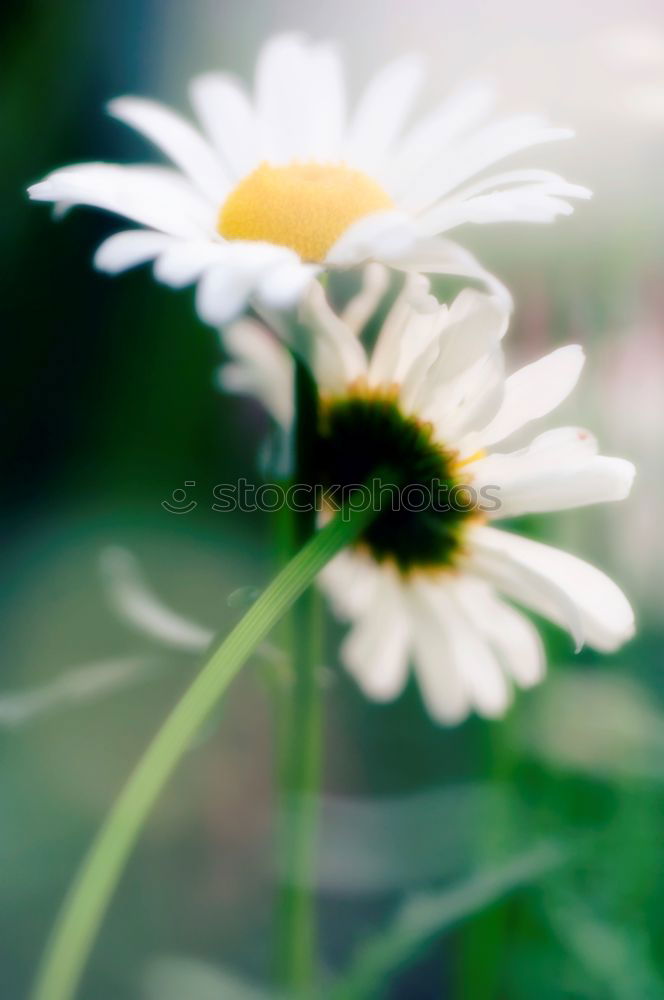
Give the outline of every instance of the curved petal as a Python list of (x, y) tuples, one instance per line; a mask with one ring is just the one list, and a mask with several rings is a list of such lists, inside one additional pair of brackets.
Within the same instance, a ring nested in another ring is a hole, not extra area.
[(310, 369), (321, 390), (325, 392), (337, 393), (345, 391), (350, 383), (366, 374), (367, 368), (366, 354), (359, 340), (330, 307), (322, 287), (318, 282), (314, 282), (303, 299), (300, 308), (300, 317), (304, 325), (310, 327), (307, 331), (300, 330), (292, 340), (291, 346), (303, 359)]
[(502, 301), (473, 289), (465, 289), (457, 297), (444, 317), (442, 328), (433, 343), (413, 363), (403, 379), (402, 396), (413, 407), (422, 410), (434, 405), (442, 387), (468, 370), (485, 355), (494, 351), (507, 330), (510, 312)]
[(628, 601), (620, 589), (602, 572), (586, 562), (561, 550), (507, 532), (481, 526), (473, 531), (470, 563), (512, 598), (568, 629), (581, 640), (601, 651), (613, 651), (633, 636), (634, 616)]
[(175, 241), (173, 237), (151, 230), (136, 229), (119, 232), (109, 237), (100, 244), (94, 256), (94, 265), (98, 270), (111, 274), (117, 274), (152, 260), (165, 250), (172, 246)]
[(375, 313), (378, 306), (388, 287), (389, 281), (389, 272), (384, 265), (373, 262), (366, 265), (363, 270), (361, 287), (357, 294), (350, 299), (339, 316), (345, 324), (355, 335), (359, 336), (366, 325)]
[(503, 440), (530, 422), (547, 414), (557, 407), (569, 394), (576, 385), (585, 360), (582, 347), (575, 345), (569, 345), (558, 349), (535, 362), (522, 368), (506, 380), (504, 400), (498, 412), (488, 425), (478, 432), (479, 447), (485, 447)]
[(250, 319), (239, 319), (221, 333), (222, 344), (232, 360), (223, 365), (219, 371), (219, 383), (223, 389), (236, 393), (250, 395), (258, 400), (277, 423), (286, 430), (292, 426), (294, 408), (293, 389), (293, 362), (287, 351), (263, 325)]
[(218, 262), (205, 270), (198, 285), (196, 300), (198, 312), (203, 320), (213, 326), (220, 326), (235, 318), (246, 306), (249, 300), (272, 270), (299, 260), (292, 250), (269, 244), (236, 241), (222, 245), (223, 254)]
[(320, 271), (320, 266), (306, 263), (299, 260), (287, 260), (272, 268), (266, 274), (259, 282), (256, 289), (256, 297), (259, 303), (269, 309), (283, 310), (293, 308), (301, 299)]
[(635, 472), (633, 464), (620, 458), (609, 458), (597, 455), (597, 445), (594, 437), (585, 430), (571, 427), (549, 431), (537, 437), (528, 447), (509, 454), (493, 454), (467, 466), (474, 488), (479, 490), (487, 486), (499, 490), (499, 506), (494, 513), (495, 518), (514, 517), (522, 514), (558, 510), (623, 499), (629, 494)]
[(457, 187), (497, 161), (528, 147), (569, 138), (574, 134), (570, 129), (550, 127), (540, 115), (516, 115), (490, 124), (451, 148), (445, 148), (437, 155), (430, 158), (419, 175), (413, 177), (409, 190), (400, 199), (400, 203), (409, 211), (415, 214), (421, 214)]
[(404, 612), (402, 596), (397, 583), (387, 576), (382, 576), (372, 605), (355, 622), (341, 646), (341, 658), (366, 695), (376, 701), (390, 701), (397, 697), (403, 689), (408, 674), (408, 650), (410, 633), (408, 621)]
[(185, 618), (162, 603), (150, 589), (144, 579), (137, 560), (129, 551), (118, 547), (108, 547), (101, 553), (101, 571), (110, 602), (119, 616), (142, 632), (170, 646), (192, 652), (206, 651), (214, 637), (214, 633), (205, 627)]
[(420, 88), (423, 77), (423, 62), (418, 56), (412, 54), (400, 57), (378, 72), (369, 83), (356, 108), (349, 125), (345, 146), (345, 157), (351, 164), (368, 171), (374, 171), (382, 164), (401, 129)]
[[(469, 620), (457, 596), (455, 584), (448, 582), (435, 584), (421, 579), (414, 584), (419, 597), (439, 619), (439, 642), (433, 647), (441, 660), (449, 658), (451, 668), (465, 687), (470, 702), (482, 716), (495, 717), (502, 715), (510, 703), (511, 693), (504, 674), (489, 644), (481, 633)], [(438, 665), (438, 678), (422, 673), (422, 682), (429, 685), (426, 689), (427, 703), (441, 712), (450, 691), (443, 691), (443, 679), (445, 675)], [(425, 650), (420, 648), (420, 668), (427, 662)], [(427, 654), (430, 661), (432, 650)]]
[(499, 410), (504, 394), (505, 381), (504, 370), (504, 354), (500, 346), (496, 346), (453, 381), (443, 386), (441, 391), (432, 396), (426, 409), (421, 412), (422, 418), (432, 422), (440, 441), (459, 446), (468, 435), (472, 440), (479, 428)]
[[(589, 189), (557, 179), (551, 182), (523, 184), (470, 197), (458, 195), (445, 199), (420, 217), (419, 226), (422, 233), (432, 235), (446, 232), (466, 222), (481, 224), (510, 221), (519, 222), (549, 223), (559, 215), (571, 215), (574, 207), (565, 199), (574, 198), (588, 199), (591, 195)], [(499, 179), (493, 179), (495, 185)]]
[(482, 81), (474, 81), (464, 85), (450, 95), (436, 108), (418, 120), (405, 135), (382, 172), (386, 185), (398, 196), (408, 192), (416, 176), (434, 156), (438, 156), (441, 150), (447, 148), (453, 140), (483, 120), (493, 108), (496, 98), (494, 87)]
[(237, 181), (256, 167), (262, 159), (258, 121), (249, 98), (242, 84), (227, 73), (207, 73), (195, 78), (190, 85), (190, 97), (195, 111), (205, 130), (224, 161), (232, 178)]
[(176, 288), (183, 288), (198, 280), (206, 270), (224, 257), (224, 249), (222, 244), (205, 241), (172, 241), (170, 246), (166, 248), (158, 255), (153, 269), (156, 279), (167, 285)]
[(478, 630), (485, 635), (495, 650), (503, 667), (520, 687), (531, 687), (543, 679), (546, 667), (544, 648), (537, 629), (524, 615), (496, 597), (492, 587), (481, 580), (466, 578), (457, 587), (457, 594), (468, 616)]
[(336, 242), (328, 252), (325, 263), (332, 267), (349, 267), (370, 260), (377, 260), (389, 264), (411, 252), (415, 242), (416, 234), (411, 221), (406, 215), (397, 211), (385, 211), (366, 216), (351, 225)]
[(410, 588), (410, 612), (413, 624), (412, 635), (413, 660), (415, 672), (423, 700), (430, 715), (443, 725), (455, 725), (464, 720), (470, 711), (471, 705), (466, 683), (452, 650), (443, 617), (431, 606), (431, 602), (423, 599), (416, 588)]
[(446, 274), (474, 279), (485, 285), (488, 291), (502, 301), (508, 309), (512, 309), (512, 299), (508, 290), (496, 277), (486, 270), (472, 254), (454, 242), (441, 238), (418, 236), (411, 249), (405, 253), (392, 258), (389, 263), (397, 269), (428, 274)]
[(149, 166), (128, 166), (100, 163), (89, 163), (58, 169), (27, 190), (33, 200), (63, 203), (68, 206), (80, 204), (98, 208), (121, 215), (151, 229), (183, 238), (197, 238), (214, 235), (214, 219), (206, 202), (179, 173), (169, 168)]
[(219, 205), (229, 191), (230, 182), (217, 155), (199, 133), (181, 116), (157, 102), (142, 98), (124, 97), (110, 101), (108, 111), (117, 119), (131, 126), (150, 140), (172, 161), (213, 204)]
[(412, 358), (420, 354), (435, 336), (437, 328), (436, 318), (441, 321), (448, 307), (440, 305), (429, 293), (430, 285), (425, 276), (412, 272), (408, 272), (401, 290), (383, 323), (370, 358), (368, 378), (371, 385), (376, 386), (386, 383), (401, 382), (403, 373), (412, 364)]

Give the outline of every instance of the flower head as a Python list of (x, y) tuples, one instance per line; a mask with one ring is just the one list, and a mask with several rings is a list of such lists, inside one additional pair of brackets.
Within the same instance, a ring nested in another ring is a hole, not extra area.
[(488, 87), (466, 87), (407, 128), (407, 121), (421, 83), (422, 65), (415, 57), (402, 58), (384, 68), (370, 82), (352, 113), (347, 113), (341, 63), (334, 47), (309, 43), (297, 35), (281, 35), (268, 42), (259, 55), (253, 99), (229, 74), (211, 73), (192, 80), (191, 99), (205, 135), (174, 112), (148, 99), (124, 98), (111, 102), (110, 112), (152, 141), (172, 161), (173, 167), (87, 163), (58, 169), (29, 189), (30, 197), (66, 208), (80, 203), (118, 213), (142, 227), (114, 234), (96, 251), (96, 267), (113, 274), (152, 260), (157, 279), (176, 288), (198, 282), (198, 308), (203, 319), (215, 325), (235, 316), (250, 300), (271, 308), (291, 307), (320, 269), (348, 267), (374, 258), (400, 269), (474, 277), (507, 294), (468, 252), (440, 235), (466, 222), (521, 221), (547, 222), (572, 210), (567, 199), (589, 196), (587, 190), (545, 170), (519, 169), (484, 177), (485, 168), (526, 147), (568, 137), (569, 130), (551, 127), (535, 115), (521, 115), (486, 123), (494, 100)]
[[(363, 482), (374, 473), (384, 488), (403, 487), (397, 506), (385, 504), (354, 547), (339, 555), (322, 573), (322, 585), (337, 613), (352, 626), (342, 648), (342, 658), (365, 692), (378, 700), (392, 699), (402, 690), (412, 662), (430, 713), (442, 722), (455, 723), (472, 710), (491, 717), (502, 713), (510, 702), (511, 682), (525, 686), (538, 682), (544, 671), (543, 649), (534, 624), (509, 602), (515, 602), (566, 628), (577, 642), (610, 652), (633, 634), (633, 615), (625, 596), (602, 572), (570, 554), (494, 526), (500, 519), (621, 499), (629, 493), (634, 473), (631, 462), (599, 455), (596, 439), (582, 428), (562, 427), (540, 433), (526, 446), (511, 451), (500, 445), (516, 432), (552, 411), (572, 391), (582, 369), (583, 355), (579, 346), (565, 346), (505, 378), (501, 339), (509, 322), (506, 306), (497, 299), (472, 290), (464, 290), (449, 308), (428, 299), (424, 279), (412, 277), (389, 313), (371, 353), (364, 350), (357, 330), (381, 290), (375, 274), (341, 317), (332, 312), (318, 283), (313, 284), (302, 305), (303, 316), (317, 334), (307, 342), (307, 358), (321, 391), (316, 478), (328, 488)], [(276, 417), (289, 419), (290, 406), (275, 406), (274, 385), (288, 391), (291, 363), (284, 351), (277, 366), (274, 342), (260, 325), (243, 321), (224, 336), (233, 360), (221, 376), (229, 387), (249, 389), (263, 399)]]

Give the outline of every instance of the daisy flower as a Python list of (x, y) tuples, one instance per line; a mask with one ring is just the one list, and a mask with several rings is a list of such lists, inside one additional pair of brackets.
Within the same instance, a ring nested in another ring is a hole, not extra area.
[[(505, 378), (501, 340), (509, 322), (505, 303), (468, 288), (448, 308), (427, 297), (425, 279), (412, 276), (389, 313), (371, 353), (366, 352), (357, 333), (379, 291), (374, 279), (340, 316), (332, 311), (317, 281), (302, 302), (302, 317), (317, 333), (308, 343), (308, 361), (320, 390), (315, 477), (328, 489), (365, 483), (376, 475), (383, 485), (416, 487), (416, 498), (385, 504), (356, 544), (335, 558), (322, 573), (321, 583), (337, 615), (352, 626), (342, 645), (342, 660), (369, 698), (393, 700), (404, 687), (411, 663), (430, 714), (442, 723), (457, 723), (473, 710), (484, 716), (499, 716), (508, 706), (513, 685), (530, 686), (541, 680), (545, 666), (542, 645), (533, 623), (512, 602), (569, 630), (578, 649), (585, 643), (600, 651), (613, 651), (633, 634), (633, 613), (624, 595), (604, 573), (571, 554), (496, 527), (500, 519), (623, 499), (629, 492), (635, 470), (629, 461), (599, 455), (596, 439), (587, 431), (571, 426), (542, 431), (527, 445), (512, 451), (502, 443), (558, 406), (574, 388), (584, 361), (580, 346), (565, 346)], [(292, 361), (264, 327), (245, 318), (232, 325), (223, 337), (232, 360), (221, 374), (226, 387), (255, 394), (281, 422), (291, 421)], [(442, 485), (446, 502), (421, 506), (423, 489), (433, 498)]]
[(156, 279), (177, 288), (197, 283), (197, 309), (204, 320), (216, 326), (242, 311), (249, 301), (261, 307), (286, 308), (298, 300), (314, 275), (325, 269), (346, 268), (368, 260), (383, 261), (398, 269), (473, 277), (508, 295), (468, 252), (441, 235), (466, 222), (547, 221), (572, 211), (568, 199), (589, 197), (589, 191), (542, 169), (517, 169), (486, 175), (487, 168), (522, 149), (571, 136), (570, 130), (551, 127), (538, 115), (524, 114), (488, 121), (494, 100), (490, 88), (477, 85), (463, 89), (408, 126), (408, 119), (423, 77), (421, 60), (410, 55), (388, 65), (370, 81), (352, 112), (347, 111), (342, 66), (335, 48), (288, 34), (270, 39), (259, 54), (253, 97), (232, 75), (213, 72), (193, 79), (189, 95), (203, 133), (178, 114), (152, 100), (124, 96), (110, 103), (110, 114), (145, 135), (173, 166), (85, 163), (58, 169), (28, 190), (32, 199), (55, 203), (60, 211), (80, 203), (115, 213), (140, 226), (114, 234), (99, 247), (94, 261), (99, 269), (113, 274), (152, 260)]

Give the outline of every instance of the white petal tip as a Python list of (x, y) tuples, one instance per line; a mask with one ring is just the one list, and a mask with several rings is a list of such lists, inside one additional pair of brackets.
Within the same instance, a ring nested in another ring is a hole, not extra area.
[(468, 719), (470, 713), (467, 707), (464, 707), (458, 711), (453, 712), (449, 711), (442, 711), (437, 707), (427, 704), (426, 706), (428, 713), (435, 723), (441, 726), (452, 727), (460, 725)]
[(586, 360), (586, 356), (584, 348), (578, 344), (572, 344), (561, 347), (557, 350), (562, 354), (567, 355), (569, 359), (574, 359), (574, 364), (580, 374)]
[(127, 96), (121, 96), (112, 99), (106, 103), (106, 112), (113, 117), (118, 118), (122, 118), (128, 107), (136, 100), (140, 100), (140, 99)]
[(51, 182), (47, 180), (35, 183), (27, 188), (27, 194), (30, 200), (41, 201), (49, 201), (53, 200), (53, 191)]
[(630, 495), (636, 474), (636, 469), (633, 463), (627, 460), (621, 459), (614, 459), (612, 463), (615, 475), (614, 486), (614, 493), (607, 499), (618, 501), (626, 500)]
[(631, 620), (625, 621), (620, 629), (616, 633), (613, 638), (605, 643), (600, 651), (604, 653), (612, 653), (616, 652), (635, 637), (636, 631), (636, 624), (633, 614)]

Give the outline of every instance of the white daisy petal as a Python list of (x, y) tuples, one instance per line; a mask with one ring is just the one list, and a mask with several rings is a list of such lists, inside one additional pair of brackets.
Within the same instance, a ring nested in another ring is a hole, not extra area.
[(163, 283), (175, 288), (183, 288), (195, 282), (204, 272), (207, 268), (224, 259), (224, 249), (221, 245), (200, 240), (201, 241), (172, 241), (156, 259), (153, 269), (155, 277)]
[[(445, 650), (456, 674), (462, 679), (471, 702), (479, 713), (488, 717), (496, 717), (504, 713), (511, 700), (511, 691), (498, 662), (489, 645), (478, 630), (469, 622), (462, 604), (457, 597), (455, 586), (443, 583), (436, 585), (428, 582), (418, 581), (416, 585), (422, 600), (428, 601), (439, 617), (441, 628), (445, 636)], [(435, 681), (431, 677), (432, 684), (427, 694), (435, 695)], [(437, 699), (437, 705), (443, 698), (442, 688)]]
[(458, 670), (443, 617), (431, 605), (431, 601), (424, 599), (415, 588), (409, 588), (410, 610), (413, 625), (412, 640), (414, 667), (424, 702), (430, 715), (442, 724), (454, 725), (464, 720), (470, 709), (470, 699), (465, 680)]
[(575, 197), (585, 199), (592, 197), (592, 192), (584, 186), (569, 183), (560, 176), (550, 171), (539, 169), (515, 169), (501, 174), (493, 174), (465, 186), (454, 193), (454, 200), (469, 199), (488, 192), (492, 192), (496, 189), (514, 186), (535, 186), (546, 187), (550, 193), (563, 197)]
[(422, 416), (433, 423), (441, 438), (461, 443), (468, 434), (472, 440), (478, 429), (494, 416), (501, 406), (504, 396), (505, 384), (503, 351), (496, 346), (450, 384), (444, 385), (441, 391), (430, 397), (427, 407), (422, 412)]
[[(368, 378), (371, 385), (400, 382), (415, 358), (421, 354), (436, 335), (437, 327), (436, 322), (430, 318), (430, 309), (420, 307), (428, 301), (429, 281), (421, 275), (411, 272), (406, 275), (402, 289), (387, 316), (378, 335), (370, 360)], [(435, 309), (441, 319), (448, 307), (435, 303)]]
[(320, 271), (320, 267), (316, 265), (303, 263), (298, 260), (287, 260), (271, 269), (258, 284), (256, 290), (256, 297), (259, 303), (270, 309), (282, 310), (294, 307), (303, 297), (307, 289)]
[(118, 615), (140, 631), (170, 646), (192, 652), (206, 651), (214, 637), (214, 632), (182, 616), (162, 603), (151, 590), (144, 579), (138, 562), (131, 552), (118, 547), (110, 547), (103, 550), (100, 562), (103, 580), (111, 603)]
[(496, 597), (491, 586), (480, 580), (470, 578), (457, 585), (457, 595), (464, 605), (464, 609), (476, 628), (484, 634), (494, 648), (504, 668), (517, 684), (523, 687), (530, 687), (542, 681), (546, 667), (544, 647), (536, 628), (525, 616)]
[(251, 395), (261, 403), (276, 422), (287, 431), (292, 426), (294, 408), (293, 387), (293, 362), (288, 352), (262, 324), (248, 319), (240, 319), (229, 325), (221, 334), (222, 343), (232, 360), (220, 369), (218, 378), (222, 388), (232, 392)]
[(94, 265), (98, 270), (111, 274), (117, 274), (152, 260), (161, 253), (171, 247), (174, 242), (174, 238), (165, 234), (149, 230), (138, 229), (124, 231), (113, 234), (100, 244), (94, 256)]
[(314, 335), (298, 336), (291, 346), (306, 361), (322, 391), (333, 393), (341, 391), (349, 384), (366, 373), (367, 363), (364, 349), (354, 334), (339, 318), (329, 306), (323, 289), (318, 282), (312, 282), (300, 306), (300, 320)]
[(421, 59), (414, 55), (407, 55), (392, 62), (377, 74), (369, 83), (351, 119), (347, 135), (345, 159), (365, 170), (377, 170), (385, 159), (409, 112), (421, 85), (423, 76), (423, 65)]
[(284, 163), (294, 159), (304, 158), (308, 155), (309, 122), (306, 114), (309, 62), (307, 46), (302, 36), (298, 34), (282, 34), (270, 39), (263, 47), (258, 58), (256, 72), (256, 106), (262, 129), (264, 156), (274, 163)]
[(208, 267), (223, 259), (224, 251), (221, 245), (202, 240), (183, 240), (149, 230), (130, 230), (114, 234), (102, 243), (95, 254), (94, 263), (97, 269), (113, 275), (151, 260), (155, 261), (153, 270), (157, 280), (172, 287), (181, 288), (195, 282)]
[(250, 298), (268, 277), (271, 271), (296, 262), (298, 259), (294, 252), (286, 248), (265, 243), (235, 241), (222, 244), (223, 255), (217, 263), (206, 269), (201, 278), (197, 291), (197, 308), (204, 321), (216, 326), (221, 325), (235, 318), (246, 306)]
[(541, 117), (533, 115), (519, 115), (493, 123), (475, 133), (455, 147), (453, 155), (447, 148), (437, 157), (432, 157), (420, 175), (414, 179), (408, 195), (402, 199), (409, 212), (421, 214), (462, 183), (498, 161), (525, 148), (571, 137), (573, 133), (569, 130), (548, 126)]
[(514, 373), (506, 380), (504, 400), (500, 409), (491, 422), (478, 433), (479, 446), (485, 447), (503, 440), (530, 422), (547, 414), (557, 407), (569, 394), (575, 386), (584, 363), (583, 349), (577, 345), (570, 345), (559, 349)]
[(477, 533), (482, 529), (477, 529), (473, 534), (472, 545), (468, 546), (464, 567), (467, 572), (487, 580), (505, 595), (555, 622), (568, 631), (572, 637), (577, 653), (583, 646), (586, 638), (581, 614), (575, 602), (556, 584), (516, 562), (504, 551), (495, 551), (490, 545), (486, 545), (484, 536)]
[(442, 149), (449, 147), (450, 142), (463, 132), (479, 123), (490, 111), (495, 103), (495, 88), (483, 82), (471, 82), (449, 96), (440, 106), (417, 122), (405, 135), (395, 155), (383, 169), (383, 175), (390, 190), (397, 196), (407, 194), (415, 176), (426, 166), (428, 160)]
[(598, 455), (596, 441), (588, 432), (578, 428), (562, 428), (539, 435), (527, 448), (510, 454), (492, 454), (468, 467), (475, 489), (480, 490), (485, 486), (497, 487), (500, 505), (493, 516), (497, 518), (512, 517), (527, 513), (559, 510), (624, 499), (629, 493), (635, 473), (633, 464), (620, 458), (610, 458)]
[(419, 229), (425, 235), (433, 235), (445, 232), (467, 222), (482, 224), (509, 221), (543, 223), (551, 222), (559, 215), (570, 215), (574, 209), (564, 198), (590, 198), (589, 190), (578, 185), (562, 183), (554, 185), (537, 183), (517, 186), (472, 197), (454, 197), (445, 200), (420, 218)]
[(249, 298), (253, 282), (245, 274), (240, 277), (231, 268), (223, 263), (207, 270), (199, 282), (196, 293), (196, 308), (203, 321), (213, 326), (218, 326), (233, 320), (244, 308)]
[(326, 594), (336, 615), (347, 621), (351, 621), (368, 610), (375, 601), (381, 577), (381, 570), (372, 559), (365, 554), (345, 549), (323, 568), (317, 579), (318, 584)]
[(150, 140), (189, 177), (199, 190), (216, 205), (221, 204), (230, 187), (230, 182), (218, 157), (197, 131), (179, 115), (157, 102), (141, 98), (123, 97), (111, 101), (107, 108), (114, 117), (136, 129)]
[(195, 78), (191, 83), (190, 94), (193, 107), (207, 133), (226, 165), (230, 176), (237, 180), (244, 176), (258, 165), (262, 157), (259, 132), (256, 116), (249, 98), (242, 84), (227, 73), (208, 73)]
[(365, 216), (350, 226), (328, 252), (325, 263), (334, 268), (353, 266), (371, 259), (389, 263), (400, 260), (411, 252), (416, 243), (416, 234), (410, 219), (402, 213), (395, 211), (386, 211)]
[(401, 270), (430, 274), (446, 274), (474, 279), (484, 284), (489, 292), (501, 300), (510, 309), (512, 305), (512, 298), (506, 287), (480, 264), (473, 255), (452, 241), (440, 238), (428, 238), (420, 237), (415, 243), (410, 251), (390, 260), (391, 266)]
[(341, 655), (347, 667), (367, 695), (377, 701), (391, 701), (402, 691), (407, 677), (409, 629), (399, 588), (394, 580), (385, 575), (381, 580), (373, 605), (359, 616), (342, 645)]
[(363, 269), (361, 290), (351, 298), (339, 316), (347, 327), (352, 330), (354, 334), (360, 335), (366, 324), (374, 314), (378, 305), (387, 289), (389, 281), (389, 272), (383, 265), (376, 263), (370, 263)]
[(541, 682), (546, 672), (546, 660), (542, 640), (534, 625), (522, 614), (503, 602), (495, 601), (492, 615), (487, 614), (484, 620), (484, 628), (487, 636), (496, 650), (505, 668), (516, 683), (525, 689)]
[[(579, 622), (581, 636), (588, 644), (601, 651), (612, 651), (633, 636), (634, 628), (633, 611), (621, 590), (602, 572), (584, 561), (561, 550), (506, 532), (482, 526), (474, 531), (473, 544), (480, 558), (476, 561), (486, 570), (491, 564), (490, 578), (510, 596), (553, 621), (570, 629), (569, 609), (572, 605)], [(523, 573), (523, 579), (519, 581), (519, 573)]]
[(410, 368), (403, 378), (402, 398), (418, 409), (425, 410), (435, 402), (442, 387), (469, 369), (485, 355), (493, 351), (506, 332), (509, 319), (509, 312), (505, 304), (499, 299), (485, 295), (473, 289), (465, 289), (455, 300), (445, 316), (443, 327), (438, 337)]
[(316, 159), (322, 162), (337, 162), (340, 158), (340, 149), (345, 117), (345, 90), (340, 61), (335, 47), (327, 44), (309, 45), (300, 34), (284, 34), (271, 39), (264, 47), (259, 57), (256, 76), (256, 100), (265, 157), (274, 163)]
[(149, 166), (124, 166), (101, 163), (90, 163), (77, 165), (56, 170), (41, 182), (29, 188), (28, 193), (33, 200), (85, 205), (102, 209), (124, 216), (149, 228), (184, 238), (194, 238), (210, 234), (213, 230), (209, 207), (204, 200), (182, 176), (169, 168)]
[[(447, 307), (441, 306), (434, 312), (414, 312), (411, 306), (406, 306), (406, 319), (401, 329), (397, 326), (398, 314), (394, 316), (395, 322), (386, 325), (386, 337), (381, 333), (375, 352), (376, 359), (385, 366), (389, 365), (384, 374), (385, 380), (399, 386), (399, 397), (405, 410), (413, 412), (417, 410), (412, 404), (415, 389), (419, 384), (431, 361), (431, 351), (436, 351), (440, 327), (445, 323), (448, 313)], [(372, 384), (379, 384), (380, 380), (376, 373), (381, 370), (378, 364), (371, 374)], [(404, 286), (407, 295), (410, 281)], [(379, 355), (379, 347), (383, 356)]]
[(307, 155), (321, 162), (334, 162), (339, 159), (346, 115), (345, 98), (345, 87), (340, 56), (335, 46), (326, 44), (311, 47), (309, 54), (309, 81), (305, 91), (308, 96), (309, 133)]

